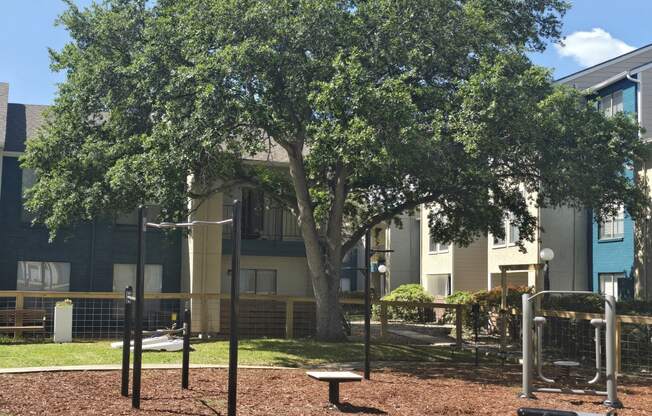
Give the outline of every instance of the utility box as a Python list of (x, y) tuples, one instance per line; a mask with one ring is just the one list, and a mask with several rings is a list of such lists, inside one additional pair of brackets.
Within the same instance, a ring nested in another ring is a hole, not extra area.
[(53, 341), (56, 343), (67, 343), (72, 342), (73, 309), (72, 301), (67, 299), (63, 301), (57, 302), (55, 306), (54, 317), (54, 332)]

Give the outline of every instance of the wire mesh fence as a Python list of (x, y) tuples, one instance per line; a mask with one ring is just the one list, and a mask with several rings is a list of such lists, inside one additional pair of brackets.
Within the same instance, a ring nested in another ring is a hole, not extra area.
[[(543, 341), (544, 357), (547, 362), (562, 360), (576, 361), (582, 365), (591, 368), (595, 367), (596, 354), (595, 329), (590, 323), (591, 319), (603, 319), (605, 315), (599, 314), (562, 311), (545, 310), (537, 313), (536, 315), (545, 317), (546, 321), (543, 327)], [(616, 343), (619, 371), (626, 373), (636, 373), (644, 375), (652, 375), (652, 317), (644, 316), (622, 316), (617, 317)], [(520, 358), (522, 339), (521, 326), (523, 317), (514, 309), (506, 318), (505, 345), (501, 349), (500, 320), (498, 312), (493, 310), (482, 311), (479, 319), (480, 345), (490, 351), (503, 352)], [(465, 340), (473, 344), (472, 325), (467, 325), (474, 319), (465, 318)], [(604, 367), (605, 359), (605, 329), (600, 330), (601, 358)]]

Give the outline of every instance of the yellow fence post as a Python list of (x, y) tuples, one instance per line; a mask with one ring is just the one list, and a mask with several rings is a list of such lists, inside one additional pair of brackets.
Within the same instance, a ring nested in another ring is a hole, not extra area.
[(457, 347), (461, 347), (462, 345), (462, 336), (463, 316), (462, 318), (463, 309), (462, 305), (456, 305), (456, 341)]
[(388, 313), (387, 306), (385, 303), (381, 303), (380, 306), (380, 322), (381, 320), (380, 336), (383, 337), (387, 335), (388, 325)]
[(285, 326), (286, 339), (290, 339), (294, 337), (294, 301), (289, 298), (286, 302)]
[[(15, 300), (15, 309), (20, 310), (24, 309), (24, 295), (21, 293), (16, 293)], [(14, 326), (18, 327), (23, 325), (23, 315), (16, 312)], [(22, 335), (22, 331), (17, 329), (14, 333), (14, 338), (19, 339)]]

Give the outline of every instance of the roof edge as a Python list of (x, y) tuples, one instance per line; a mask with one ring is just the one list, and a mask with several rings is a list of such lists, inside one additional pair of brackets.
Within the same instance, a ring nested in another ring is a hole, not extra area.
[(581, 76), (585, 75), (603, 68), (607, 66), (648, 51), (652, 49), (652, 43), (651, 43), (631, 51), (602, 62), (592, 66), (573, 73), (565, 76), (554, 81), (556, 83), (568, 82)]

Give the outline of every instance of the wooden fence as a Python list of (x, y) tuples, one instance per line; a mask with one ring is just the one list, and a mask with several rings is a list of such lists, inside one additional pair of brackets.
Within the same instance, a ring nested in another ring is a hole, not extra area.
[[(241, 294), (239, 299), (245, 302), (250, 301), (284, 303), (284, 317), (278, 320), (275, 325), (282, 324), (285, 338), (294, 338), (297, 331), (297, 321), (305, 318), (306, 310), (299, 305), (314, 304), (316, 300), (312, 297), (298, 296)], [(25, 309), (25, 299), (47, 299), (52, 300), (59, 299), (113, 300), (117, 302), (125, 298), (122, 292), (65, 292), (43, 291), (0, 291), (0, 299), (14, 299), (5, 303), (5, 308)], [(388, 301), (374, 300), (371, 304), (380, 306), (380, 334), (385, 337), (388, 333), (388, 307), (414, 308), (426, 310), (443, 309), (455, 309), (456, 323), (455, 339), (458, 346), (462, 346), (462, 319), (463, 305), (441, 303)], [(230, 295), (219, 293), (145, 293), (145, 300), (156, 300), (181, 301), (195, 300), (205, 304), (210, 300), (218, 300), (230, 301)], [(364, 305), (364, 299), (343, 297), (339, 300), (341, 305)], [(18, 338), (22, 335), (20, 331), (15, 331), (14, 336)], [(274, 316), (279, 315), (278, 308), (274, 308)], [(15, 326), (20, 326), (23, 322), (15, 322)], [(300, 331), (301, 335), (305, 335), (305, 331)]]

